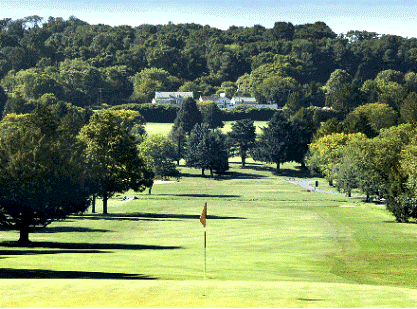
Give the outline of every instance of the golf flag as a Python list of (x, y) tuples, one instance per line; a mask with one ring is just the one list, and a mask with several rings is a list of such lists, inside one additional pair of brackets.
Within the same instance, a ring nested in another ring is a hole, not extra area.
[(200, 221), (204, 227), (205, 229), (206, 225), (207, 211), (207, 203), (205, 203), (202, 213), (200, 217)]

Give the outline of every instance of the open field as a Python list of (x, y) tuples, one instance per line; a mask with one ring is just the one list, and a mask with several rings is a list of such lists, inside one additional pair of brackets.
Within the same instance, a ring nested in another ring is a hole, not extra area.
[[(218, 179), (200, 178), (200, 171), (181, 167), (184, 176), (177, 182), (155, 184), (152, 194), (127, 192), (127, 196), (134, 195), (138, 198), (130, 202), (121, 202), (122, 194), (110, 200), (108, 215), (88, 213), (71, 217), (30, 235), (33, 245), (21, 248), (16, 246), (17, 232), (0, 230), (0, 307), (414, 307), (417, 302), (417, 257), (415, 253), (417, 233), (417, 224), (397, 224), (383, 206), (363, 203), (358, 199), (310, 191), (288, 181), (290, 179), (302, 179), (303, 174), (291, 164), (285, 164), (280, 175), (271, 174), (272, 166), (250, 162), (246, 169), (241, 168), (238, 159), (233, 159), (229, 173)], [(207, 275), (204, 281), (203, 228), (198, 219), (205, 202), (208, 202), (207, 239)], [(313, 183), (316, 179), (305, 179)]]

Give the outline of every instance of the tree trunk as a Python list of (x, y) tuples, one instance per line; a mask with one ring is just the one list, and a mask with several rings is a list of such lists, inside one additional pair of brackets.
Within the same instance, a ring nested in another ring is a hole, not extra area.
[(181, 165), (180, 164), (181, 156), (181, 142), (179, 138), (178, 143), (177, 153), (178, 157), (177, 162), (177, 166)]
[(20, 237), (18, 241), (19, 244), (21, 244), (25, 245), (30, 243), (29, 238), (29, 224), (28, 224), (26, 219), (22, 217), (22, 221), (20, 227)]
[(152, 182), (149, 187), (148, 195), (149, 194), (150, 195), (152, 190), (153, 184), (153, 182)]
[(205, 170), (206, 169), (202, 168), (202, 177), (205, 177)]
[(97, 195), (93, 194), (92, 199), (92, 213), (95, 213), (96, 212), (95, 208), (96, 204), (96, 196)]
[(244, 155), (241, 156), (242, 163), (242, 167), (245, 167), (246, 161), (246, 156)]
[(105, 191), (103, 195), (103, 214), (107, 214), (107, 203), (108, 199), (107, 195), (107, 191)]
[(210, 168), (210, 177), (213, 178), (213, 170), (214, 169)]
[(276, 165), (276, 167), (277, 173), (280, 169), (280, 162), (277, 162)]

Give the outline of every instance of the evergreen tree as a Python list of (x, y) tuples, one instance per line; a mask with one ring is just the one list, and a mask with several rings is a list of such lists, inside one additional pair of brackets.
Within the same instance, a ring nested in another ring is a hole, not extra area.
[(254, 147), (255, 143), (256, 135), (256, 129), (254, 125), (254, 121), (250, 119), (243, 119), (239, 120), (232, 124), (232, 131), (228, 135), (231, 146), (233, 151), (234, 149), (238, 153), (241, 158), (243, 168), (245, 165), (247, 156), (250, 149)]
[(212, 101), (205, 101), (207, 102), (202, 102), (198, 104), (199, 109), (202, 115), (202, 119), (203, 123), (207, 124), (210, 129), (223, 128), (224, 124), (222, 120), (222, 113), (220, 109), (216, 103)]
[(296, 143), (294, 132), (294, 128), (290, 121), (286, 119), (282, 112), (276, 112), (272, 118), (268, 123), (267, 127), (262, 128), (262, 131), (257, 142), (257, 147), (252, 152), (252, 156), (255, 160), (270, 163), (275, 163), (278, 171), (280, 168), (280, 164), (294, 160), (294, 147)]
[(229, 155), (226, 140), (226, 136), (218, 129), (212, 130), (205, 124), (197, 124), (193, 129), (188, 140), (187, 144), (186, 165), (190, 167), (203, 169), (202, 170), (203, 177), (205, 169), (209, 169), (212, 177), (214, 172), (218, 173), (222, 173), (229, 169), (228, 159)]
[(174, 122), (174, 128), (181, 127), (188, 135), (196, 124), (200, 124), (202, 121), (202, 115), (197, 106), (196, 101), (192, 98), (187, 98), (182, 104), (180, 109), (177, 114), (177, 116)]

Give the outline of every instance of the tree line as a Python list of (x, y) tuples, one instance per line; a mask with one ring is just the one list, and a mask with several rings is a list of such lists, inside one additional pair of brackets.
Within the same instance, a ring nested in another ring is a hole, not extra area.
[[(91, 25), (73, 16), (68, 19), (50, 17), (46, 20), (38, 16), (31, 16), (15, 20), (7, 18), (0, 21), (0, 108), (9, 112), (25, 112), (25, 102), (41, 98), (44, 94), (53, 94), (57, 99), (82, 107), (106, 104), (113, 106), (128, 103), (150, 103), (156, 91), (197, 91), (207, 96), (224, 92), (229, 98), (237, 93), (256, 97), (259, 103), (272, 103), (293, 108), (313, 106), (329, 106), (343, 111), (374, 100), (376, 96), (398, 109), (401, 98), (416, 90), (414, 81), (417, 70), (417, 39), (353, 30), (343, 34), (336, 34), (323, 22), (298, 25), (278, 21), (271, 29), (257, 25), (250, 27), (231, 27), (227, 30), (194, 24), (141, 25), (136, 27), (124, 26)], [(401, 75), (393, 80), (385, 76), (384, 71), (394, 71)]]

